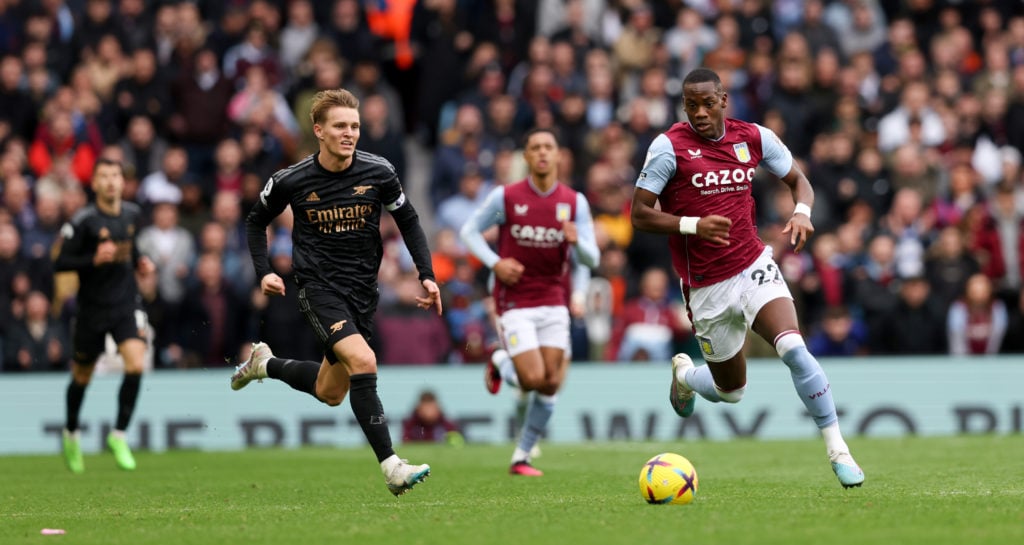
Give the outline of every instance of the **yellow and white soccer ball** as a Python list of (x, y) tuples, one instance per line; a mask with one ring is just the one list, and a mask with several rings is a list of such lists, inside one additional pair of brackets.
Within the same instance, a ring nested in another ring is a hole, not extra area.
[(655, 504), (687, 504), (693, 501), (698, 487), (698, 478), (696, 470), (689, 460), (680, 455), (672, 453), (663, 453), (655, 456), (645, 463), (639, 475), (639, 486), (641, 494), (648, 503)]

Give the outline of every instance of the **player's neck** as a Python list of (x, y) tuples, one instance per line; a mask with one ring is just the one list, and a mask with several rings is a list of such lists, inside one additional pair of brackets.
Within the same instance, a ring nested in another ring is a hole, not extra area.
[(107, 215), (114, 216), (120, 215), (121, 209), (121, 199), (104, 200), (97, 197), (95, 204), (97, 208), (103, 213)]
[(345, 170), (352, 164), (354, 155), (346, 157), (342, 159), (335, 155), (330, 153), (321, 152), (316, 159), (325, 170), (336, 173)]
[(557, 184), (557, 179), (556, 174), (553, 173), (545, 175), (530, 174), (531, 183), (542, 193), (546, 193)]

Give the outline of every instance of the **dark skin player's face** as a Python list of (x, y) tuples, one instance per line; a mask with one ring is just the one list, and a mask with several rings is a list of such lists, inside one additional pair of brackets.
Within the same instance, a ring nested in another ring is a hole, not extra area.
[(713, 140), (720, 138), (724, 133), (725, 112), (728, 98), (727, 93), (717, 88), (715, 82), (701, 82), (684, 85), (683, 100), (684, 110), (692, 127), (702, 137)]

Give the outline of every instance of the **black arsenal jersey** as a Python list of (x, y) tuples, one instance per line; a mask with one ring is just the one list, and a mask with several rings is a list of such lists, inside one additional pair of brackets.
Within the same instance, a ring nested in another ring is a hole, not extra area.
[(434, 279), (429, 250), (414, 207), (407, 201), (394, 168), (386, 159), (373, 154), (357, 150), (349, 167), (340, 172), (330, 172), (322, 167), (314, 154), (287, 168), (278, 171), (269, 179), (247, 219), (248, 240), (258, 280), (272, 271), (268, 260), (266, 226), (290, 204), (293, 212), (293, 265), (299, 287), (311, 284), (337, 292), (360, 312), (372, 311), (377, 302), (377, 277), (383, 254), (380, 224), (382, 210), (386, 209), (393, 215), (416, 265), (420, 279)]
[[(61, 235), (58, 239), (59, 251), (55, 261), (55, 270), (60, 271), (77, 271), (80, 283), (77, 298), (79, 307), (90, 309), (137, 308), (139, 304), (139, 295), (134, 273), (139, 256), (136, 244), (142, 213), (140, 207), (130, 202), (122, 202), (120, 214), (116, 216), (108, 215), (91, 204), (78, 211), (61, 229)], [(97, 266), (92, 263), (100, 241), (111, 240), (118, 246), (114, 262)]]

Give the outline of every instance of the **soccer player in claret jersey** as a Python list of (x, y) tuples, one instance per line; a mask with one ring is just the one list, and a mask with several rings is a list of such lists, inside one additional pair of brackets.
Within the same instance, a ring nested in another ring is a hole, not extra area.
[[(510, 471), (512, 475), (539, 476), (543, 473), (531, 465), (530, 452), (545, 430), (554, 409), (558, 390), (565, 376), (570, 337), (569, 290), (579, 292), (579, 285), (590, 278), (572, 268), (572, 259), (589, 268), (597, 267), (599, 257), (589, 205), (584, 196), (557, 181), (559, 148), (554, 132), (537, 128), (526, 135), (524, 155), (529, 171), (528, 179), (495, 189), (461, 229), (461, 237), (471, 252), (493, 271), (495, 278), (493, 293), (504, 349), (497, 351), (486, 369), (485, 384), (492, 394), (497, 393), (502, 381), (535, 393), (526, 413), (520, 438), (512, 456)], [(493, 225), (499, 225), (497, 253), (489, 247), (481, 233)]]
[(378, 299), (377, 278), (383, 254), (379, 223), (384, 208), (392, 214), (415, 263), (425, 295), (416, 299), (420, 308), (442, 310), (439, 289), (434, 280), (429, 249), (415, 209), (406, 198), (394, 168), (385, 158), (355, 149), (360, 135), (359, 101), (345, 89), (321, 91), (314, 96), (310, 114), (320, 151), (272, 175), (246, 221), (250, 250), (263, 293), (283, 296), (286, 288), (282, 278), (272, 272), (268, 258), (266, 226), (290, 204), (294, 214), (293, 255), (300, 307), (322, 344), (324, 358), (322, 362), (292, 360), (275, 357), (266, 343), (254, 343), (251, 357), (237, 368), (231, 379), (231, 387), (237, 391), (255, 380), (274, 377), (330, 406), (338, 406), (349, 392), (352, 410), (380, 464), (389, 490), (397, 496), (406, 492), (431, 473), (428, 465), (414, 465), (398, 458), (393, 449), (387, 422), (377, 390), (377, 361), (368, 343)]
[(118, 413), (114, 428), (106, 438), (119, 468), (134, 470), (137, 464), (124, 436), (136, 405), (147, 347), (145, 341), (146, 317), (142, 310), (135, 274), (150, 275), (156, 270), (151, 260), (140, 255), (135, 244), (142, 216), (141, 209), (133, 203), (123, 201), (124, 178), (122, 164), (101, 158), (95, 164), (91, 183), (95, 194), (95, 202), (79, 211), (61, 230), (55, 263), (56, 271), (77, 271), (80, 284), (77, 299), (78, 308), (74, 326), (72, 376), (66, 392), (66, 424), (63, 433), (63, 453), (67, 467), (74, 473), (82, 473), (85, 468), (80, 446), (79, 416), (86, 389), (91, 380), (97, 359), (104, 350), (106, 335), (111, 334), (124, 361), (125, 370), (118, 398)]
[(742, 351), (748, 327), (773, 345), (788, 368), (797, 392), (822, 434), (831, 466), (843, 487), (861, 486), (865, 476), (852, 457), (841, 433), (829, 383), (820, 365), (804, 344), (791, 295), (769, 248), (759, 239), (754, 221), (754, 202), (751, 191), (756, 166), (762, 165), (791, 189), (796, 210), (783, 229), (799, 253), (814, 230), (810, 218), (814, 197), (811, 185), (779, 138), (766, 127), (724, 117), (729, 98), (716, 72), (701, 68), (690, 72), (683, 81), (683, 103), (688, 120), (676, 123), (652, 142), (633, 194), (631, 217), (635, 229), (670, 234), (669, 245), (674, 268), (681, 278), (683, 293), (707, 365), (696, 367), (686, 354), (677, 354), (672, 362), (671, 404), (681, 418), (693, 414), (696, 392), (711, 402), (739, 403), (746, 389), (746, 362)]

